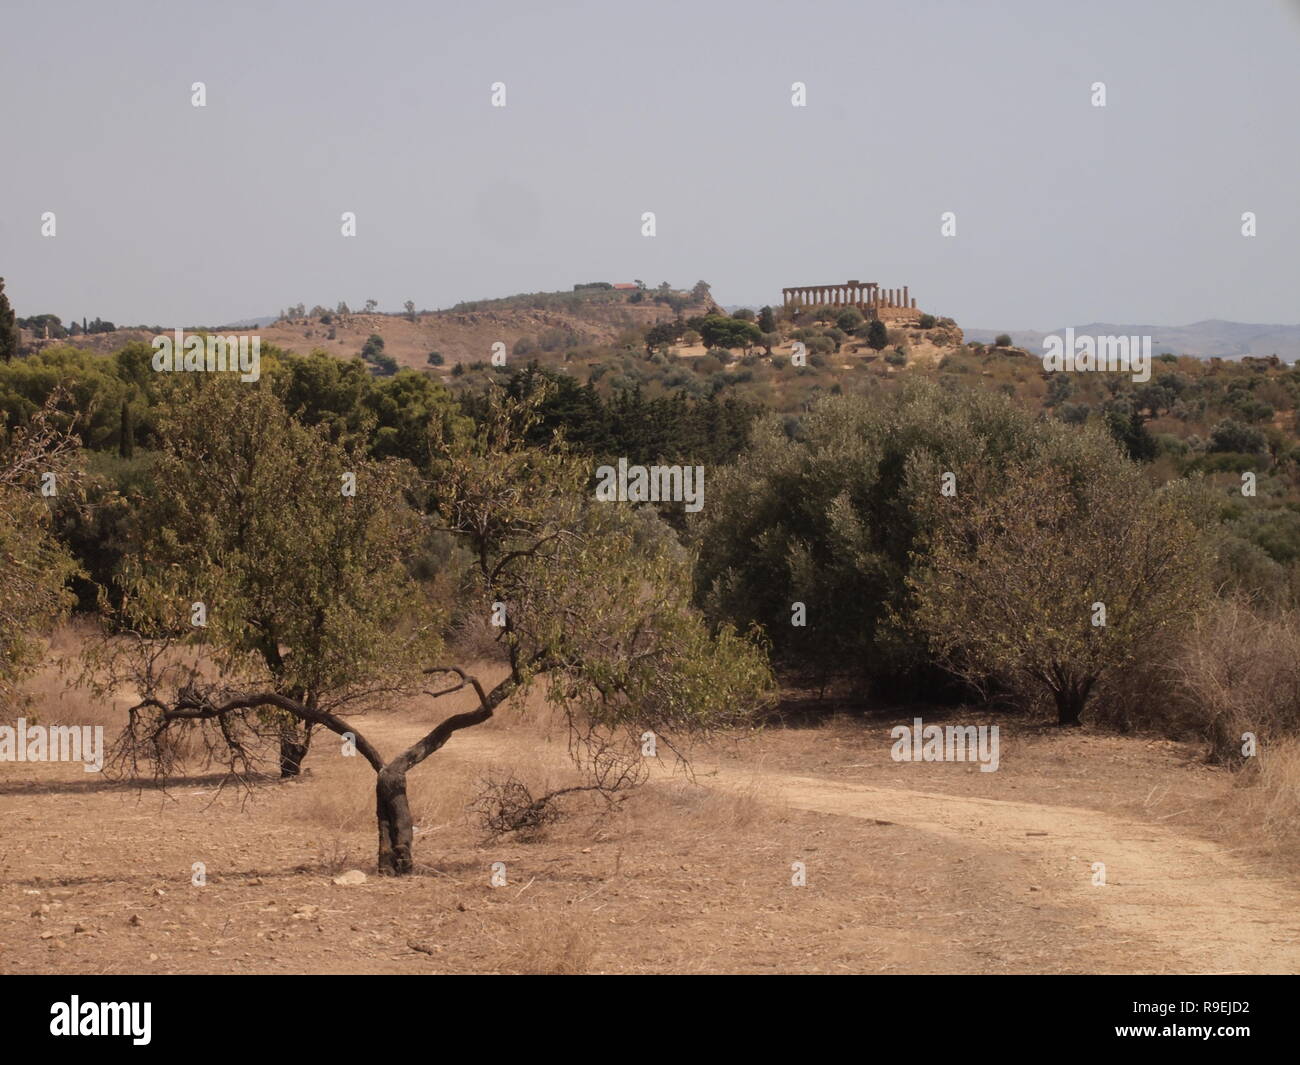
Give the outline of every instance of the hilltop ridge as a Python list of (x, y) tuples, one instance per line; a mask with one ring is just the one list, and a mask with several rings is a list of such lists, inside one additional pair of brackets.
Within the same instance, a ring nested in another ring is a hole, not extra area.
[[(565, 292), (543, 292), (466, 302), (445, 310), (417, 311), (412, 314), (328, 310), (320, 305), (307, 314), (284, 313), (274, 319), (246, 319), (239, 323), (206, 327), (208, 331), (235, 334), (258, 334), (264, 343), (304, 355), (316, 349), (343, 358), (358, 357), (371, 334), (384, 340), (383, 351), (401, 367), (426, 368), (430, 353), (439, 352), (446, 366), (489, 359), (495, 343), (504, 343), (509, 353), (522, 343), (541, 351), (614, 343), (622, 335), (677, 318), (722, 313), (707, 292), (613, 288)], [(60, 343), (107, 354), (135, 341), (150, 342), (157, 333), (175, 328), (165, 325), (155, 328), (124, 328), (75, 336), (43, 337), (24, 329), (23, 345), (37, 350)]]

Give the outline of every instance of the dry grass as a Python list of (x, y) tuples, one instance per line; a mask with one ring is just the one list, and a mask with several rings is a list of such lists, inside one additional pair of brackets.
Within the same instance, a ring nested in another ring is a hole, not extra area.
[(490, 938), (499, 938), (500, 945), (508, 951), (510, 962), (503, 971), (522, 974), (579, 975), (592, 971), (596, 954), (596, 939), (585, 922), (560, 915), (531, 911), (511, 914), (508, 924), (503, 924), (499, 932), (484, 930)]
[(128, 703), (124, 698), (108, 704), (94, 698), (86, 691), (69, 687), (67, 679), (54, 668), (46, 666), (24, 682), (25, 693), (28, 697), (27, 705), (18, 708), (13, 716), (26, 718), (29, 724), (98, 725), (116, 731), (123, 724)]
[(1174, 667), (1179, 695), (1171, 709), (1178, 725), (1206, 740), (1215, 759), (1231, 763), (1241, 760), (1244, 733), (1253, 733), (1262, 745), (1300, 734), (1300, 620), (1292, 612), (1269, 616), (1244, 605), (1225, 600), (1199, 619)]
[(723, 790), (679, 780), (648, 789), (642, 802), (633, 807), (637, 816), (649, 820), (660, 818), (677, 820), (686, 817), (696, 828), (722, 832), (745, 831), (762, 821), (782, 816), (781, 808), (761, 799), (757, 784), (749, 783), (742, 788)]
[(365, 775), (357, 773), (332, 779), (327, 786), (317, 786), (312, 775), (305, 776), (301, 787), (297, 787), (286, 812), (289, 817), (337, 833), (346, 833), (365, 828), (374, 823), (374, 776), (369, 767), (364, 765)]
[(1300, 856), (1300, 738), (1289, 737), (1264, 746), (1238, 775), (1226, 802), (1224, 823), (1235, 826), (1234, 834), (1242, 830), (1261, 852), (1280, 858), (1295, 859)]
[(75, 686), (74, 680), (78, 672), (77, 657), (93, 629), (92, 625), (79, 621), (58, 627), (48, 636), (45, 661), (32, 675), (20, 682), (25, 701), (11, 712), (11, 718), (25, 717), (29, 724), (87, 725), (104, 727), (106, 736), (111, 739), (126, 722), (126, 712), (131, 703), (126, 694), (110, 702), (97, 699), (86, 689)]

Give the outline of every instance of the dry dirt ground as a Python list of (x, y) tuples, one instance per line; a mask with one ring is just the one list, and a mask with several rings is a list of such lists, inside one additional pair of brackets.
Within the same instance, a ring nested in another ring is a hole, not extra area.
[[(411, 776), (418, 875), (394, 881), (374, 876), (373, 776), (361, 758), (342, 757), (335, 737), (318, 737), (302, 782), (220, 790), (220, 777), (190, 776), (164, 790), (119, 784), (71, 765), (0, 764), (0, 971), (7, 973), (863, 972), (870, 973), (1179, 973), (1300, 971), (1300, 892), (1285, 868), (1239, 845), (1225, 823), (1232, 787), (1228, 774), (1200, 765), (1191, 749), (1163, 742), (1004, 724), (1000, 771), (980, 774), (972, 765), (892, 762), (887, 722), (834, 721), (765, 731), (693, 751), (693, 780), (667, 764), (614, 810), (582, 795), (567, 801), (566, 816), (536, 840), (490, 839), (466, 807), (484, 776), (513, 771), (536, 791), (574, 781), (563, 740), (535, 704), (456, 737)], [(446, 700), (368, 718), (358, 726), (390, 756), (458, 705)], [(334, 883), (349, 869), (368, 874), (361, 884)], [(493, 863), (504, 863), (505, 886), (491, 886)], [(196, 861), (205, 865), (206, 885), (192, 884)], [(792, 884), (796, 861), (806, 869), (806, 885)], [(1105, 863), (1105, 886), (1094, 885), (1096, 862)]]

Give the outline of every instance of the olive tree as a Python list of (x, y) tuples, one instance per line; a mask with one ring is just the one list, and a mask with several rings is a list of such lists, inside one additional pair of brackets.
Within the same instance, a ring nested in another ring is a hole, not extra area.
[[(1037, 689), (1053, 697), (1060, 726), (1079, 725), (1089, 698), (1101, 680), (1147, 655), (1193, 618), (1207, 591), (1208, 552), (1188, 493), (1181, 485), (1153, 488), (1138, 465), (1124, 457), (1104, 432), (1091, 428), (1078, 429), (1051, 422), (1037, 427), (1043, 442), (1029, 458), (1012, 462), (1004, 485), (992, 490), (930, 496), (933, 519), (921, 550), (923, 562), (907, 579), (917, 599), (914, 620), (943, 664), (976, 685), (991, 677), (1022, 691)], [(921, 483), (930, 483), (933, 472), (918, 464), (910, 473)]]
[[(591, 472), (556, 440), (542, 449), (523, 444), (536, 419), (536, 401), (506, 401), (494, 390), (473, 437), (447, 442), (430, 490), (437, 522), (445, 534), (462, 540), (474, 562), (464, 590), (473, 607), (497, 622), (508, 674), (490, 688), (459, 664), (432, 659), (417, 669), (410, 652), (436, 653), (432, 641), (415, 638), (433, 627), (426, 611), (412, 604), (399, 617), (374, 615), (369, 581), (388, 579), (400, 539), (387, 531), (385, 515), (402, 506), (394, 485), (372, 468), (369, 490), (358, 479), (357, 502), (370, 492), (385, 498), (363, 525), (326, 522), (317, 547), (335, 546), (326, 566), (344, 591), (311, 590), (310, 559), (296, 559), (298, 570), (273, 581), (264, 601), (289, 601), (300, 615), (298, 640), (313, 623), (314, 594), (326, 594), (330, 607), (377, 638), (320, 647), (327, 676), (338, 685), (315, 691), (278, 682), (274, 672), (205, 679), (194, 669), (176, 670), (141, 641), (133, 680), (141, 694), (120, 750), (166, 762), (169, 730), (186, 722), (214, 728), (234, 758), (242, 752), (247, 713), (266, 709), (343, 736), (375, 771), (379, 869), (383, 874), (404, 875), (414, 870), (412, 818), (407, 795), (407, 775), (463, 729), (485, 722), (510, 696), (545, 677), (549, 697), (562, 703), (574, 728), (631, 732), (653, 729), (669, 737), (743, 722), (767, 698), (772, 682), (762, 649), (726, 626), (713, 631), (691, 606), (689, 559), (662, 526), (617, 504), (598, 503), (587, 486)], [(354, 721), (356, 704), (410, 696), (420, 691), (435, 699), (466, 689), (475, 693), (477, 707), (448, 716), (413, 745), (387, 758)], [(283, 483), (270, 472), (245, 482), (249, 521), (274, 523), (286, 537)], [(341, 461), (318, 437), (292, 437), (301, 448), (310, 440), (315, 465), (327, 472), (297, 488), (299, 497), (323, 491)], [(214, 631), (215, 643), (235, 653), (257, 634), (234, 624)]]
[[(376, 461), (329, 441), (325, 426), (306, 427), (290, 416), (266, 380), (254, 385), (196, 375), (167, 389), (157, 417), (160, 448), (141, 508), (140, 533), (119, 574), (124, 603), (116, 622), (156, 649), (161, 643), (189, 649), (211, 661), (225, 679), (212, 690), (262, 691), (275, 698), (242, 709), (258, 712), (258, 722), (278, 734), (280, 775), (296, 777), (323, 708), (356, 705), (377, 693), (407, 685), (437, 637), (436, 618), (410, 626), (419, 590), (406, 574), (405, 561), (422, 535), (420, 518), (403, 497), (414, 485), (412, 468), (400, 461)], [(178, 674), (134, 676), (136, 688), (181, 676), (179, 687), (193, 693), (203, 686), (196, 668)], [(113, 664), (132, 670), (151, 655), (123, 662), (94, 661), (114, 675)], [(120, 641), (95, 650), (120, 649)]]
[[(819, 402), (793, 426), (774, 414), (755, 423), (748, 446), (735, 463), (712, 474), (709, 505), (691, 520), (691, 530), (698, 554), (696, 577), (700, 603), (712, 618), (763, 627), (781, 664), (828, 677), (839, 673), (888, 683), (923, 679), (925, 646), (906, 627), (911, 598), (905, 582), (929, 518), (929, 499), (943, 489), (946, 474), (963, 493), (999, 476), (1009, 461), (1033, 447), (1032, 418), (1000, 396), (984, 393), (951, 394), (925, 384), (906, 386), (897, 396), (831, 396)], [(928, 482), (908, 477), (909, 465), (925, 455), (934, 461)]]

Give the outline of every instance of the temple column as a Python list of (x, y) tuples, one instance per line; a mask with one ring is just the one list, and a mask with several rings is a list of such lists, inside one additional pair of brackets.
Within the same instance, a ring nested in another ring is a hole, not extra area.
[(907, 286), (903, 286), (903, 292), (902, 303), (904, 308), (909, 308), (911, 305), (909, 295), (909, 290)]

